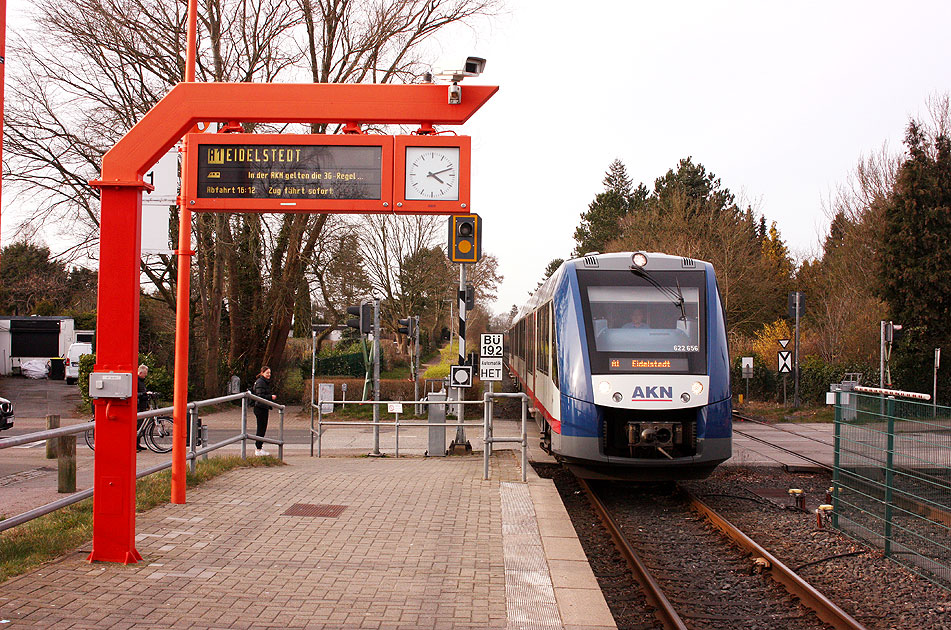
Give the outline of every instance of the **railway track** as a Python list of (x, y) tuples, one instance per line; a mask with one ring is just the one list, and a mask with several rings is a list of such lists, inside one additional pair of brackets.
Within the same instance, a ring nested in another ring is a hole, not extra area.
[(662, 626), (667, 629), (712, 630), (745, 628), (771, 630), (792, 630), (826, 628), (859, 630), (864, 627), (809, 585), (769, 553), (694, 497), (684, 492), (672, 494), (639, 486), (636, 495), (619, 485), (593, 486), (584, 480), (578, 479), (588, 498), (645, 591), (647, 598)]
[[(802, 454), (736, 428), (735, 422), (733, 428), (733, 432), (754, 441), (758, 442), (789, 454), (794, 455), (799, 458), (823, 469), (831, 472), (832, 468), (826, 464)], [(774, 425), (734, 411), (733, 414), (734, 419), (738, 419), (745, 422), (749, 422), (769, 427), (775, 430), (794, 434), (801, 438), (811, 440), (829, 447), (830, 449), (834, 446), (830, 443), (783, 429)]]

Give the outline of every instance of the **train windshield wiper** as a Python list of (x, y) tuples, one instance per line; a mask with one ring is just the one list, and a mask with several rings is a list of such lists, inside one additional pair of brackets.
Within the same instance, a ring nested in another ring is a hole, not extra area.
[(672, 303), (680, 309), (681, 313), (681, 320), (686, 322), (687, 318), (685, 308), (685, 301), (678, 279), (676, 290), (668, 286), (662, 285), (651, 275), (644, 269), (637, 267), (632, 267), (631, 270), (634, 274), (646, 280), (653, 286)]

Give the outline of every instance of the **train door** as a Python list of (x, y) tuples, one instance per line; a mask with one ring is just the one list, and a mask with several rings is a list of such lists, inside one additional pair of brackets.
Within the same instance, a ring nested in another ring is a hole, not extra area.
[(549, 307), (546, 303), (536, 311), (537, 332), (536, 345), (536, 396), (540, 406), (550, 413), (551, 403), (550, 371), (549, 366), (550, 359), (549, 354), (550, 324)]
[(531, 312), (525, 319), (526, 329), (526, 346), (525, 350), (526, 364), (526, 388), (530, 391), (532, 395), (537, 397), (535, 390), (535, 338), (536, 320), (535, 313)]

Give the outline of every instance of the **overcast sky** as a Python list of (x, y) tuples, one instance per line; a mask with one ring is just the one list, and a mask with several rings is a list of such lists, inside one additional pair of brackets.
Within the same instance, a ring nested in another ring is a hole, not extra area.
[[(580, 214), (601, 189), (603, 176), (612, 159), (621, 158), (633, 180), (649, 185), (688, 155), (721, 178), (724, 185), (777, 225), (795, 255), (816, 253), (828, 223), (823, 202), (846, 177), (862, 155), (879, 150), (884, 142), (898, 151), (909, 116), (924, 117), (927, 97), (951, 91), (951, 1), (838, 1), (781, 3), (766, 1), (605, 1), (554, 3), (549, 0), (510, 0), (506, 13), (473, 32), (457, 33), (441, 43), (445, 54), (485, 56), (486, 73), (467, 82), (501, 86), (496, 96), (460, 131), (473, 137), (472, 208), (484, 218), (484, 249), (498, 256), (504, 280), (495, 309), (500, 312), (525, 301), (551, 258), (569, 256)], [(8, 22), (15, 28), (29, 0), (8, 0)], [(12, 229), (4, 218), (4, 242)]]

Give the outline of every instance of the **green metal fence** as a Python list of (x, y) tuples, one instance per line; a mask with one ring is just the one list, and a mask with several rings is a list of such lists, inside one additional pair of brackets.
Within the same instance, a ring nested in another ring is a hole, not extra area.
[(932, 404), (853, 392), (837, 392), (835, 407), (835, 431), (833, 513), (833, 524), (845, 533), (882, 549), (884, 554), (922, 576), (951, 590), (951, 408)]

